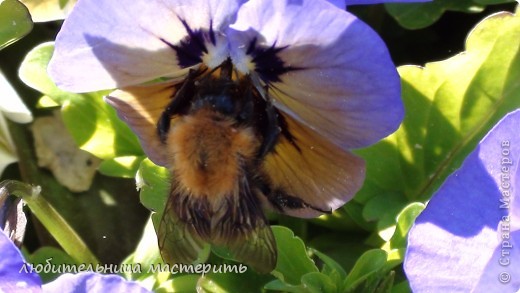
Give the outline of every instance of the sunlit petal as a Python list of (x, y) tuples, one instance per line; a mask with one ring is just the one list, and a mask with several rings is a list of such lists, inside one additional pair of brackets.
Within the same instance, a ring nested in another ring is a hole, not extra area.
[(49, 73), (59, 87), (68, 91), (82, 92), (133, 85), (152, 80), (162, 76), (177, 77), (188, 73), (185, 68), (195, 66), (204, 60), (208, 66), (216, 66), (227, 57), (227, 43), (222, 32), (234, 18), (241, 1), (237, 0), (220, 1), (216, 0), (194, 1), (185, 0), (171, 1), (158, 0), (142, 1), (106, 1), (84, 0), (79, 1), (65, 22), (56, 40), (56, 48), (49, 66)]
[(503, 242), (502, 244), (496, 246), (491, 257), (483, 270), (483, 273), (475, 287), (474, 292), (497, 292), (497, 289), (503, 292), (518, 292), (520, 289), (520, 282), (518, 279), (518, 272), (520, 272), (520, 250), (517, 248), (520, 247), (520, 230), (516, 230), (508, 235), (507, 243), (505, 247)]
[(281, 1), (253, 0), (243, 5), (238, 14), (237, 21), (229, 32), (231, 42), (232, 58), (238, 69), (244, 72), (256, 72), (262, 80), (270, 84), (269, 94), (274, 97), (274, 105), (343, 148), (357, 148), (373, 143), (394, 131), (401, 122), (403, 115), (403, 107), (400, 97), (400, 81), (395, 67), (383, 42), (372, 29), (352, 15), (323, 0)]
[[(417, 219), (409, 234), (408, 245), (404, 267), (413, 292), (517, 292), (520, 288), (520, 282), (516, 276), (520, 270), (520, 255), (518, 251), (520, 227), (517, 216), (520, 208), (519, 192), (517, 188), (520, 181), (520, 171), (518, 164), (520, 157), (520, 135), (516, 129), (520, 129), (520, 110), (508, 115), (491, 130), (478, 146), (466, 159), (461, 168), (451, 175), (432, 198), (424, 211)], [(508, 275), (513, 278), (509, 280), (502, 279)]]
[(287, 128), (291, 135), (290, 139), (284, 136), (280, 137), (280, 142), (275, 146), (275, 151), (267, 156), (263, 166), (269, 175), (274, 188), (280, 189), (288, 195), (300, 198), (312, 207), (295, 209), (285, 208), (283, 212), (289, 215), (306, 218), (317, 217), (325, 212), (329, 212), (338, 208), (353, 197), (356, 192), (361, 188), (365, 177), (365, 165), (362, 159), (344, 150), (324, 139), (310, 129), (286, 116)]

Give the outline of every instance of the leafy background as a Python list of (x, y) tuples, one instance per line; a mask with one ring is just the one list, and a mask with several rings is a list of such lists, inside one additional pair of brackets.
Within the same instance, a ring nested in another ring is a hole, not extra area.
[[(145, 268), (160, 261), (152, 221), (157, 222), (166, 199), (168, 187), (168, 173), (145, 158), (135, 136), (102, 100), (104, 93), (72, 94), (59, 90), (48, 77), (45, 69), (53, 49), (53, 41), (67, 11), (74, 5), (74, 1), (23, 1), (30, 12), (16, 0), (5, 0), (0, 3), (0, 49), (0, 69), (36, 116), (50, 116), (57, 108), (69, 133), (78, 147), (102, 159), (90, 190), (75, 194), (59, 184), (51, 173), (37, 166), (30, 125), (8, 123), (20, 161), (8, 166), (0, 179), (16, 179), (42, 186), (44, 196), (78, 233), (101, 262), (111, 264), (140, 263), (144, 269), (142, 273), (125, 273), (125, 277), (135, 280), (159, 292), (190, 292), (197, 288), (210, 292), (251, 292), (262, 291), (314, 292), (406, 292), (410, 290), (401, 267), (406, 247), (406, 234), (426, 202), (449, 174), (456, 170), (466, 156), (493, 125), (508, 112), (520, 107), (520, 16), (514, 16), (517, 2), (494, 0), (436, 0), (430, 3), (373, 5), (349, 7), (350, 11), (371, 25), (385, 40), (401, 75), (406, 116), (398, 131), (369, 148), (356, 150), (367, 162), (367, 178), (362, 189), (353, 200), (332, 214), (308, 221), (270, 214), (279, 252), (279, 261), (272, 275), (258, 275), (254, 272), (198, 275), (190, 274), (147, 273)], [(64, 252), (35, 216), (31, 217), (23, 247), (29, 260), (35, 263), (43, 263), (51, 255), (55, 263), (81, 263)], [(208, 261), (212, 263), (233, 263), (221, 252), (215, 250)], [(44, 282), (56, 278), (54, 274), (42, 274)], [(21, 25), (11, 27), (12, 20)], [(150, 210), (157, 211), (150, 219)], [(136, 191), (136, 182), (142, 192)]]

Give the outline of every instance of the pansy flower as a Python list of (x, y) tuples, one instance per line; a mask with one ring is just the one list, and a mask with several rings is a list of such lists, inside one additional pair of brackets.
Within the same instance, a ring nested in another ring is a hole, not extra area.
[[(365, 171), (364, 161), (348, 150), (370, 145), (396, 130), (403, 117), (399, 77), (384, 43), (370, 27), (334, 3), (322, 0), (276, 1), (204, 0), (198, 1), (178, 0), (108, 1), (80, 0), (64, 24), (56, 40), (55, 52), (49, 65), (49, 72), (57, 85), (66, 90), (80, 93), (117, 87), (106, 99), (137, 134), (145, 152), (154, 163), (172, 168), (169, 163), (169, 150), (157, 129), (176, 94), (182, 92), (184, 84), (190, 84), (192, 72), (211, 72), (216, 69), (222, 70), (223, 64), (231, 64), (234, 78), (245, 77), (251, 81), (264, 100), (254, 104), (275, 105), (280, 134), (275, 145), (264, 158), (260, 167), (269, 177), (269, 184), (263, 184), (262, 191), (283, 190), (284, 196), (261, 203), (280, 212), (299, 217), (314, 217), (338, 208), (351, 199), (363, 183)], [(235, 244), (236, 249), (242, 251), (240, 259), (256, 257), (246, 247)], [(272, 243), (256, 242), (257, 237), (245, 237), (254, 245), (272, 250)], [(269, 265), (260, 269), (267, 272), (276, 262), (273, 257), (258, 254), (257, 258), (266, 258)], [(182, 248), (187, 251), (200, 246), (199, 240), (193, 239)], [(200, 212), (185, 217), (200, 217)], [(236, 221), (252, 222), (241, 218)], [(171, 222), (180, 222), (176, 217)]]
[[(288, 173), (297, 172), (300, 181), (290, 183), (295, 195), (313, 194), (310, 201), (326, 210), (338, 208), (359, 189), (364, 177), (364, 163), (347, 150), (369, 145), (391, 133), (397, 128), (403, 116), (399, 78), (385, 45), (375, 32), (354, 16), (325, 1), (237, 1), (227, 0), (181, 1), (103, 1), (81, 0), (76, 6), (57, 37), (55, 51), (49, 67), (49, 72), (59, 87), (74, 92), (84, 92), (112, 88), (122, 89), (110, 95), (109, 101), (139, 136), (146, 154), (157, 164), (165, 165), (165, 154), (156, 134), (156, 125), (160, 115), (172, 97), (171, 86), (185, 79), (189, 69), (200, 66), (217, 67), (229, 57), (239, 72), (257, 76), (262, 85), (267, 85), (274, 104), (286, 118), (289, 129), (300, 146), (299, 151), (287, 149), (288, 142), (282, 141), (270, 161), (279, 168), (275, 172)], [(276, 162), (282, 156), (286, 162)], [(299, 168), (288, 168), (289, 163)]]
[(404, 264), (405, 271), (414, 292), (518, 292), (520, 288), (520, 192), (518, 188), (520, 181), (520, 133), (520, 110), (516, 110), (505, 117), (493, 128), (466, 159), (458, 171), (452, 174), (432, 198), (409, 232), (408, 247)]
[(66, 274), (62, 275), (52, 282), (43, 285), (38, 274), (30, 269), (30, 265), (26, 263), (20, 251), (3, 231), (2, 227), (0, 227), (0, 292), (59, 292), (63, 293), (72, 292), (135, 292), (143, 293), (150, 292), (134, 282), (128, 281), (119, 276), (113, 275), (104, 275), (90, 272), (86, 272), (75, 274)]

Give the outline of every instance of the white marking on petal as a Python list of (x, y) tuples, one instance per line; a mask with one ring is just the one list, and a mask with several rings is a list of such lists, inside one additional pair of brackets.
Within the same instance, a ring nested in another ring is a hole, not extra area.
[(252, 57), (246, 54), (244, 50), (233, 50), (231, 54), (231, 58), (233, 63), (235, 67), (240, 73), (247, 74), (250, 72), (254, 71), (255, 66), (253, 62), (252, 61)]
[(19, 288), (27, 288), (28, 286), (27, 282), (23, 281), (19, 281), (16, 283), (16, 287)]
[(218, 67), (221, 64), (229, 57), (229, 48), (227, 40), (222, 36), (216, 36), (216, 45), (214, 45), (210, 42), (206, 42), (206, 46), (208, 53), (203, 55), (202, 58), (203, 63), (207, 65), (211, 69)]

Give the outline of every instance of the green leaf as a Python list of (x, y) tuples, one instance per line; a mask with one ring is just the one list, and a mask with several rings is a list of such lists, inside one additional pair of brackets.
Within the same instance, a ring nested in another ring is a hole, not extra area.
[(159, 287), (154, 290), (155, 293), (180, 292), (184, 293), (185, 292), (196, 292), (195, 289), (201, 276), (192, 274), (188, 275), (177, 276), (172, 279), (166, 281), (161, 283)]
[(378, 280), (377, 283), (374, 283), (375, 287), (373, 291), (375, 293), (390, 293), (392, 290), (394, 282), (395, 277), (395, 273), (394, 271), (390, 271), (384, 278)]
[(293, 293), (300, 293), (305, 292), (305, 290), (302, 285), (293, 285), (287, 284), (280, 280), (273, 280), (265, 285), (263, 289), (275, 291), (279, 291)]
[(425, 206), (424, 204), (416, 202), (410, 204), (398, 215), (397, 219), (397, 223), (396, 227), (395, 232), (390, 241), (391, 247), (392, 249), (400, 248), (404, 249), (407, 245), (407, 238), (408, 232), (413, 225), (418, 215), (424, 210)]
[(336, 271), (341, 279), (345, 278), (347, 274), (346, 274), (345, 270), (341, 267), (341, 265), (334, 260), (328, 256), (318, 251), (313, 249), (312, 251), (315, 255), (319, 257), (321, 261), (325, 264), (324, 268), (322, 271), (332, 272)]
[(306, 273), (302, 278), (302, 284), (298, 285), (293, 285), (285, 283), (280, 280), (275, 280), (266, 284), (264, 288), (268, 290), (287, 292), (296, 293), (327, 293), (338, 292), (338, 287), (330, 277), (324, 274), (317, 272)]
[(469, 13), (478, 13), (484, 11), (485, 5), (496, 4), (514, 2), (514, 0), (442, 0), (435, 0), (431, 2), (417, 3), (393, 3), (385, 4), (387, 10), (398, 22), (402, 26), (409, 29), (418, 29), (426, 27), (432, 24), (440, 18), (445, 11), (455, 11)]
[(386, 9), (391, 16), (402, 26), (409, 29), (419, 29), (427, 27), (435, 23), (446, 11), (454, 11), (468, 13), (480, 13), (489, 5), (508, 3), (512, 3), (516, 1), (514, 0), (442, 0), (435, 0), (430, 2), (416, 3), (391, 3), (385, 4)]
[(20, 79), (27, 85), (45, 94), (60, 104), (67, 100), (81, 96), (78, 94), (66, 92), (59, 89), (47, 74), (47, 66), (50, 60), (54, 50), (54, 42), (47, 42), (39, 45), (32, 49), (24, 58), (18, 72)]
[(408, 281), (403, 281), (398, 283), (395, 283), (391, 291), (393, 293), (411, 293), (411, 289), (409, 285)]
[(162, 261), (159, 251), (156, 234), (152, 222), (150, 218), (145, 227), (141, 238), (131, 258), (129, 258), (122, 263), (127, 264), (133, 264), (138, 263), (141, 265), (142, 271), (140, 274), (131, 274), (126, 276), (126, 277), (134, 280), (139, 279), (143, 279), (154, 274), (149, 270), (152, 266), (163, 262)]
[(37, 104), (36, 107), (39, 108), (48, 108), (59, 107), (60, 105), (55, 101), (51, 98), (45, 95), (39, 99)]
[[(369, 249), (374, 247), (366, 244), (366, 234), (340, 233), (342, 234), (334, 233), (324, 233), (314, 238), (307, 245), (318, 250), (324, 254), (331, 258), (347, 271), (353, 267), (360, 255)], [(382, 244), (378, 244), (378, 246)]]
[[(266, 283), (274, 279), (272, 275), (266, 274), (262, 275), (258, 274), (249, 268), (243, 272), (237, 271), (223, 273), (225, 268), (224, 265), (229, 266), (233, 266), (227, 268), (234, 269), (240, 266), (240, 264), (232, 263), (234, 264), (217, 264), (212, 262), (213, 267), (211, 272), (200, 277), (200, 279), (197, 285), (197, 292), (260, 292)], [(247, 267), (242, 264), (243, 269)]]
[(402, 26), (409, 29), (419, 29), (427, 27), (437, 21), (445, 11), (456, 11), (470, 13), (477, 13), (482, 12), (485, 7), (484, 5), (480, 5), (471, 0), (459, 0), (455, 1), (449, 0), (436, 0), (431, 2), (417, 3), (393, 3), (385, 4), (386, 9), (390, 15), (392, 15), (397, 22)]
[(474, 2), (486, 5), (500, 4), (507, 3), (512, 3), (516, 1), (517, 0), (474, 0)]
[[(45, 268), (46, 264), (49, 270), (42, 270), (39, 274), (44, 284), (56, 278), (60, 275), (59, 269), (61, 269), (61, 273), (77, 273), (73, 270), (78, 268), (78, 264), (74, 260), (74, 259), (62, 250), (54, 247), (46, 246), (40, 248), (33, 253), (29, 258), (29, 262), (35, 265), (41, 264)], [(65, 268), (71, 269), (70, 271), (66, 271)]]
[(155, 212), (154, 216), (156, 215), (161, 216), (170, 193), (170, 174), (168, 169), (156, 165), (148, 159), (144, 159), (141, 163), (138, 173), (136, 177), (137, 184), (140, 189), (140, 200), (143, 205), (150, 210)]
[(428, 64), (423, 68), (412, 66), (405, 66), (398, 68), (402, 81), (402, 90), (406, 113), (403, 123), (397, 132), (375, 145), (357, 152), (367, 160), (367, 181), (356, 197), (356, 201), (364, 202), (384, 192), (392, 192), (406, 197), (408, 201), (428, 200), (450, 173), (459, 167), (461, 163), (488, 131), (507, 113), (520, 106), (520, 16), (504, 12), (492, 16), (481, 22), (471, 33), (466, 42), (466, 52), (443, 61)]
[(33, 23), (28, 10), (23, 4), (16, 0), (0, 0), (0, 50), (27, 35), (33, 29)]
[(364, 206), (353, 200), (348, 202), (341, 208), (334, 211), (330, 214), (326, 214), (312, 220), (312, 222), (320, 225), (329, 229), (339, 231), (350, 231), (371, 230), (371, 225), (364, 219), (362, 215)]
[(168, 169), (156, 165), (148, 159), (144, 159), (141, 163), (136, 178), (136, 182), (137, 186), (140, 190), (140, 201), (144, 206), (153, 212), (151, 218), (156, 232), (157, 232), (164, 210), (165, 206), (170, 194), (170, 186), (171, 178)]
[(100, 173), (109, 176), (127, 178), (134, 178), (144, 157), (140, 156), (123, 156), (121, 157), (117, 157), (103, 161), (100, 165), (98, 169)]
[(76, 94), (63, 91), (58, 88), (47, 74), (46, 68), (54, 49), (53, 43), (45, 43), (38, 46), (29, 52), (22, 63), (19, 73), (21, 79), (28, 85), (43, 93), (62, 105), (62, 117), (67, 128), (80, 148), (89, 152), (103, 159), (108, 159), (121, 156), (142, 156), (143, 152), (136, 136), (125, 123), (118, 118), (114, 109), (103, 101), (103, 97), (108, 91), (80, 94)]
[(424, 210), (425, 206), (423, 203), (418, 202), (414, 202), (405, 207), (399, 214), (397, 217), (396, 224), (393, 228), (393, 234), (390, 240), (383, 245), (383, 249), (388, 253), (386, 268), (389, 270), (399, 265), (403, 262), (407, 244), (407, 238), (408, 232), (413, 225), (418, 215)]
[(278, 258), (276, 267), (272, 274), (286, 283), (297, 285), (301, 283), (302, 276), (311, 272), (318, 272), (318, 269), (314, 263), (309, 257), (304, 242), (299, 238), (294, 236), (294, 233), (288, 228), (281, 226), (271, 226), (276, 240), (278, 253)]
[(398, 214), (407, 203), (406, 198), (399, 193), (391, 192), (381, 192), (367, 202), (363, 212), (363, 217), (368, 221), (377, 221), (377, 230), (381, 238), (385, 240), (389, 240), (393, 233), (393, 228), (396, 220), (394, 215)]
[(344, 288), (348, 289), (351, 288), (355, 288), (364, 281), (371, 276), (378, 273), (383, 269), (385, 264), (386, 264), (387, 256), (386, 252), (380, 249), (374, 249), (366, 252), (359, 258), (354, 267), (348, 275), (344, 282)]
[(104, 102), (102, 98), (104, 94), (96, 93), (90, 94), (83, 94), (79, 97), (65, 102), (62, 106), (62, 116), (65, 124), (69, 131), (80, 148), (91, 153), (100, 158), (104, 159), (108, 159), (121, 156), (142, 156), (143, 152), (136, 136), (125, 123), (118, 119), (114, 109)]
[(337, 292), (338, 288), (336, 284), (331, 280), (331, 278), (324, 274), (316, 272), (305, 274), (302, 278), (302, 284), (306, 291), (306, 292), (317, 293), (328, 293)]

